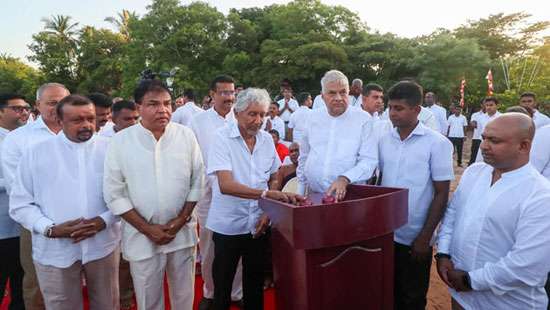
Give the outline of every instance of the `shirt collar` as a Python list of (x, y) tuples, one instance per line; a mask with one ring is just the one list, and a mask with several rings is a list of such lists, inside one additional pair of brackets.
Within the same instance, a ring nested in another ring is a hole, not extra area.
[[(142, 133), (151, 137), (156, 140), (153, 133), (142, 125), (141, 121), (140, 121), (134, 126), (138, 126), (138, 127)], [(167, 134), (172, 126), (172, 122), (170, 122), (166, 125), (165, 130), (161, 138), (167, 135)]]
[(504, 173), (501, 174), (501, 178), (504, 179), (514, 179), (522, 176), (527, 174), (531, 169), (531, 165), (529, 162), (521, 167), (511, 171)]
[[(232, 138), (237, 138), (241, 137), (243, 139), (238, 126), (238, 124), (236, 121), (229, 124), (230, 128), (229, 137)], [(260, 134), (261, 128), (256, 135), (256, 144), (258, 144), (262, 138), (261, 132)]]
[(50, 132), (52, 135), (56, 135), (56, 133), (51, 130), (45, 123), (42, 117), (43, 116), (41, 116), (37, 118), (37, 120), (32, 123), (31, 126), (36, 129), (46, 130)]
[[(419, 120), (416, 127), (414, 129), (409, 135), (406, 139), (402, 140), (405, 141), (409, 139), (413, 136), (415, 135), (419, 135), (420, 136), (425, 135), (426, 131), (426, 127), (424, 126), (420, 120)], [(392, 130), (392, 136), (397, 139), (401, 140), (401, 138), (397, 127), (394, 127)]]
[(207, 111), (216, 117), (220, 118), (221, 119), (227, 120), (231, 120), (235, 118), (233, 109), (232, 107), (228, 114), (227, 113), (225, 117), (222, 117), (214, 108), (214, 107), (209, 108)]
[(2, 133), (6, 134), (10, 132), (11, 131), (5, 128), (1, 127), (0, 128), (0, 133)]

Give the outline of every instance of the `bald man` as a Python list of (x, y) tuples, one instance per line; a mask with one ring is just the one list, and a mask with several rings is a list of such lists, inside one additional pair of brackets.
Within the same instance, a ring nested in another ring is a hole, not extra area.
[(489, 122), (483, 130), (481, 148), (484, 162), (475, 164), (466, 169), (448, 208), (439, 234), (437, 260), (438, 274), (450, 288), (453, 309), (546, 309), (548, 302), (544, 287), (550, 264), (550, 207), (550, 183), (529, 162), (529, 155), (535, 129), (533, 121), (526, 115), (519, 113), (506, 113)]

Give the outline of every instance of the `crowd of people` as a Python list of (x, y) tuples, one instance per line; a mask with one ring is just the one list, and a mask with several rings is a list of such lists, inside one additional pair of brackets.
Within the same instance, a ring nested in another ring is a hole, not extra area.
[[(379, 85), (354, 79), (351, 83), (341, 71), (330, 70), (321, 78), (321, 94), (315, 97), (306, 92), (294, 95), (289, 83), (283, 85), (279, 96), (273, 100), (265, 89), (236, 87), (234, 79), (222, 74), (211, 81), (209, 97), (196, 105), (194, 92), (188, 90), (174, 100), (170, 90), (159, 80), (141, 80), (130, 101), (97, 93), (86, 96), (71, 94), (63, 84), (46, 83), (37, 90), (36, 108), (40, 115), (32, 116), (25, 98), (15, 94), (0, 95), (0, 143), (3, 189), (0, 199), (1, 296), (9, 279), (12, 309), (83, 309), (82, 283), (87, 286), (90, 309), (130, 309), (134, 296), (139, 309), (164, 309), (164, 280), (168, 282), (171, 309), (192, 309), (197, 261), (204, 283), (199, 309), (227, 310), (233, 302), (246, 309), (263, 309), (263, 289), (270, 286), (270, 220), (258, 206), (262, 197), (299, 205), (312, 193), (325, 193), (337, 202), (345, 199), (348, 184), (367, 184), (408, 189), (408, 222), (394, 233), (394, 309), (425, 309), (434, 247), (438, 274), (450, 289), (453, 309), (546, 309), (548, 302), (545, 286), (550, 268), (550, 119), (538, 111), (535, 94), (523, 93), (517, 106), (499, 114), (499, 101), (493, 97), (484, 98), (480, 108), (468, 121), (457, 104), (449, 112), (437, 102), (437, 96), (409, 79), (397, 83), (386, 91)], [(449, 203), (450, 183), (455, 179), (453, 159), (462, 167), (463, 144), (468, 126), (473, 129), (471, 159)]]

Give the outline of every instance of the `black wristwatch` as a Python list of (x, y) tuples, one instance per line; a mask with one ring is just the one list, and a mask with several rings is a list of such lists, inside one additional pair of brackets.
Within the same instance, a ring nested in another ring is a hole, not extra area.
[(444, 258), (451, 259), (451, 256), (449, 254), (441, 253), (436, 253), (434, 256), (435, 259), (437, 260), (441, 258)]
[(471, 283), (471, 279), (468, 272), (465, 272), (464, 277), (463, 275), (463, 280), (465, 284), (468, 289), (472, 290)]

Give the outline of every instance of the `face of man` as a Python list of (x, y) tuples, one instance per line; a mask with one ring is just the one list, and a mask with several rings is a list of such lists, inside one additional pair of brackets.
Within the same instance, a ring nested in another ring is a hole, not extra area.
[(484, 101), (485, 111), (486, 113), (491, 116), (495, 114), (497, 110), (497, 106), (495, 102), (493, 101), (486, 101), (485, 103)]
[(345, 83), (334, 81), (327, 84), (325, 88), (325, 92), (323, 92), (322, 97), (326, 104), (328, 112), (331, 116), (335, 117), (340, 115), (344, 113), (348, 107), (349, 101), (348, 92), (349, 94), (349, 86)]
[(369, 96), (363, 96), (363, 107), (368, 113), (372, 114), (378, 111), (383, 108), (383, 92), (375, 90), (371, 90), (368, 95)]
[(455, 107), (454, 109), (453, 107), (453, 112), (455, 116), (459, 116), (461, 114), (462, 110), (460, 107)]
[(213, 104), (216, 111), (224, 113), (228, 113), (233, 105), (236, 97), (234, 83), (216, 83), (216, 90), (212, 93)]
[(413, 106), (409, 105), (405, 100), (389, 100), (389, 117), (391, 121), (394, 126), (400, 128), (404, 128), (413, 126), (417, 123), (418, 119), (418, 115), (421, 109), (419, 105)]
[(246, 110), (239, 112), (235, 112), (235, 117), (237, 121), (240, 130), (243, 134), (243, 132), (250, 137), (256, 135), (261, 128), (264, 118), (267, 112), (267, 108), (265, 106), (253, 103), (248, 106)]
[(63, 118), (61, 121), (63, 131), (69, 140), (78, 143), (88, 141), (94, 134), (96, 127), (96, 116), (94, 104), (81, 105), (83, 106), (63, 105)]
[(12, 130), (25, 124), (29, 117), (30, 112), (30, 108), (29, 104), (22, 99), (12, 99), (7, 101), (7, 104), (4, 108), (0, 109), (0, 118), (3, 124), (8, 130)]
[(351, 86), (349, 93), (351, 95), (355, 97), (359, 96), (361, 94), (362, 90), (362, 85), (359, 83), (353, 83)]
[(430, 92), (429, 92), (425, 94), (425, 96), (424, 101), (427, 106), (432, 106), (434, 103), (434, 94)]
[(182, 97), (178, 97), (175, 101), (175, 105), (176, 109), (184, 105), (185, 101), (184, 103), (184, 98)]
[(535, 98), (530, 96), (525, 96), (520, 98), (519, 105), (525, 108), (534, 109), (536, 108), (536, 105)]
[(269, 109), (269, 114), (271, 118), (278, 116), (279, 112), (279, 108), (278, 104), (271, 103)]
[(289, 156), (293, 164), (298, 165), (299, 151), (299, 145), (296, 143), (294, 143), (289, 146)]
[(67, 90), (61, 87), (55, 86), (50, 86), (43, 91), (40, 98), (37, 102), (37, 109), (45, 122), (48, 123), (57, 123), (56, 107), (57, 103), (62, 99), (70, 94)]
[(171, 96), (167, 91), (157, 91), (147, 92), (138, 106), (138, 112), (141, 117), (141, 119), (143, 126), (151, 131), (163, 131), (170, 121), (172, 113)]
[(275, 134), (271, 133), (272, 138), (275, 145), (277, 145), (279, 142), (279, 137)]
[(311, 96), (308, 96), (304, 101), (304, 106), (309, 107), (307, 108), (311, 108), (313, 103), (313, 100)]
[(113, 116), (113, 121), (115, 124), (116, 131), (120, 131), (137, 123), (139, 119), (139, 114), (137, 110), (126, 109), (124, 108), (117, 113), (116, 116)]
[(521, 155), (526, 153), (529, 154), (530, 142), (525, 141), (514, 127), (497, 118), (486, 125), (482, 134), (482, 141), (480, 147), (484, 161), (490, 165), (497, 169), (505, 169), (513, 166)]
[(104, 107), (96, 106), (95, 111), (96, 109), (96, 129), (98, 130), (106, 124), (111, 118), (111, 111), (112, 111), (110, 107), (108, 108)]
[(291, 90), (287, 88), (285, 88), (284, 90), (283, 88), (282, 94), (285, 99), (291, 99), (292, 97), (292, 90)]

